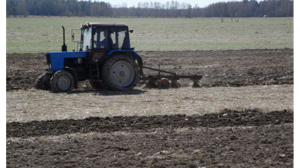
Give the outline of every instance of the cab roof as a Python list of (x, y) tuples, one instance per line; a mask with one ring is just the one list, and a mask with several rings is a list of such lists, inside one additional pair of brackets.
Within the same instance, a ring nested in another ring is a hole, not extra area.
[(98, 26), (96, 27), (100, 26), (99, 27), (103, 26), (108, 27), (108, 26), (111, 27), (129, 27), (127, 25), (118, 23), (104, 23), (94, 22), (90, 22), (92, 23), (87, 23), (92, 26)]

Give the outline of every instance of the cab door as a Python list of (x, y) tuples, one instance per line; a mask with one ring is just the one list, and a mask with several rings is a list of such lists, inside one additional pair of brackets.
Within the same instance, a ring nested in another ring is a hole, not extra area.
[(92, 63), (100, 63), (106, 54), (108, 52), (111, 50), (112, 42), (110, 34), (110, 29), (108, 28), (98, 28), (94, 27), (92, 33), (92, 46), (91, 53)]

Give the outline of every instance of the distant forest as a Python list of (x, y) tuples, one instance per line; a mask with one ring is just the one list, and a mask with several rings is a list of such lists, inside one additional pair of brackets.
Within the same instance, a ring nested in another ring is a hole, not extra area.
[(266, 0), (259, 2), (255, 0), (249, 0), (213, 3), (206, 7), (201, 8), (196, 5), (194, 7), (187, 3), (182, 3), (174, 1), (164, 3), (156, 2), (150, 2), (138, 3), (138, 5), (129, 7), (125, 4), (112, 6), (109, 2), (98, 1), (68, 0), (6, 0), (6, 11), (7, 17), (16, 16), (40, 15), (43, 16), (86, 16), (109, 17), (145, 17), (160, 18), (171, 17), (169, 18), (184, 17), (190, 18), (193, 17), (261, 17), (265, 16), (272, 17), (293, 17), (293, 0)]

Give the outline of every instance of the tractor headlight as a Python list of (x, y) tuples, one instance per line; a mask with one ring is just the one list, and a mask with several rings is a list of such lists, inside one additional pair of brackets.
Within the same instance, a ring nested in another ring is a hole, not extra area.
[(82, 64), (82, 59), (80, 58), (77, 59), (78, 64)]

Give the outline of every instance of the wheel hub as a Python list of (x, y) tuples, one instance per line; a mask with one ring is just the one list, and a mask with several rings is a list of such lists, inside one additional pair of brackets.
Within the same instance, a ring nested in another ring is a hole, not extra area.
[(57, 86), (62, 90), (67, 90), (70, 86), (71, 81), (70, 80), (67, 76), (64, 75), (60, 77), (59, 78), (57, 82)]
[(112, 80), (113, 83), (118, 86), (125, 87), (131, 84), (133, 81), (135, 77), (134, 69), (132, 65), (129, 62), (125, 61), (118, 61), (112, 65), (110, 72), (110, 76)]
[(124, 71), (120, 71), (119, 74), (120, 77), (125, 77), (125, 72)]

